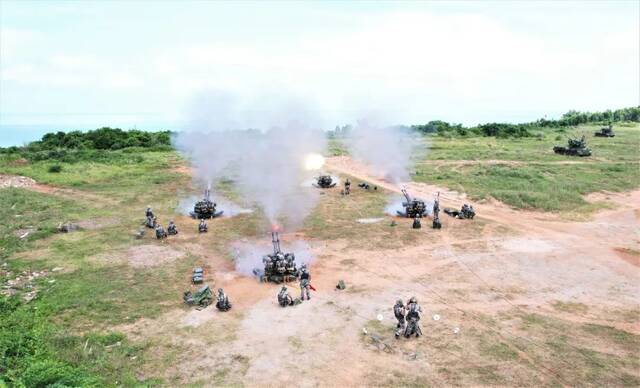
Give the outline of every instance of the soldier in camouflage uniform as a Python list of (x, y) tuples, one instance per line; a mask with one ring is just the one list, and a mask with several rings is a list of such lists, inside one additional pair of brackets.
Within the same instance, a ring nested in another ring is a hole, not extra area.
[(402, 334), (405, 329), (405, 315), (406, 311), (402, 300), (398, 299), (393, 307), (394, 314), (398, 322), (396, 328), (395, 337), (398, 338)]
[(146, 217), (148, 218), (147, 219), (145, 224), (148, 228), (152, 228), (152, 229), (156, 227), (156, 217), (151, 215)]
[(157, 224), (156, 228), (155, 229), (156, 234), (156, 238), (159, 239), (167, 238), (167, 234), (161, 224)]
[(345, 180), (344, 187), (344, 194), (346, 195), (350, 195), (350, 189), (351, 183), (349, 179), (348, 178)]
[(405, 337), (408, 338), (414, 333), (418, 338), (422, 333), (419, 324), (421, 309), (415, 297), (412, 297), (409, 301), (407, 305), (407, 315), (406, 313), (407, 326), (405, 330)]
[(231, 303), (230, 303), (228, 298), (221, 287), (218, 290), (216, 307), (220, 310), (223, 311), (228, 311), (231, 307)]
[(177, 235), (178, 233), (177, 227), (176, 226), (172, 219), (169, 223), (168, 225), (167, 232), (170, 235)]
[(288, 278), (290, 279), (296, 277), (297, 273), (297, 270), (295, 262), (295, 258), (293, 254), (288, 254), (286, 255), (285, 256), (285, 270)]
[(285, 259), (283, 254), (279, 253), (277, 256), (277, 259), (275, 267), (277, 274), (283, 277), (286, 273), (286, 268)]
[(416, 215), (414, 218), (412, 226), (413, 229), (420, 229), (421, 227), (421, 222), (418, 216)]
[(310, 274), (307, 268), (306, 264), (303, 264), (301, 268), (300, 281), (301, 296), (301, 300), (305, 301), (305, 294), (307, 300), (310, 300)]
[(289, 294), (286, 286), (284, 285), (283, 285), (277, 297), (279, 305), (282, 307), (286, 307), (292, 305), (293, 305), (293, 300), (291, 296)]
[(149, 217), (154, 218), (154, 214), (151, 207), (149, 206), (148, 205), (145, 211), (145, 217)]
[(201, 219), (198, 228), (198, 232), (200, 233), (204, 233), (208, 232), (208, 227), (204, 219)]
[(439, 217), (440, 206), (439, 205), (439, 191), (437, 196), (434, 200), (433, 209), (433, 218), (432, 227), (435, 229), (440, 229), (442, 225), (440, 220)]

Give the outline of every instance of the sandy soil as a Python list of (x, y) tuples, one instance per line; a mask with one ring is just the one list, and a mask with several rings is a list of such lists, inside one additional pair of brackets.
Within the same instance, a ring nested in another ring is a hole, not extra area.
[[(612, 206), (585, 222), (568, 222), (553, 214), (514, 210), (494, 200), (473, 204), (478, 215), (474, 221), (458, 220), (442, 215), (443, 229), (438, 231), (424, 227), (419, 232), (409, 229), (410, 220), (398, 219), (398, 228), (425, 235), (423, 242), (392, 250), (367, 250), (350, 248), (348, 240), (308, 241), (316, 260), (311, 267), (312, 283), (317, 289), (310, 302), (284, 310), (275, 303), (278, 287), (235, 273), (232, 262), (209, 251), (207, 241), (215, 235), (198, 236), (195, 228), (182, 227), (179, 235), (161, 243), (153, 241), (96, 259), (125, 261), (134, 267), (160, 266), (190, 254), (202, 258), (207, 282), (215, 288), (223, 287), (233, 303), (233, 310), (224, 314), (211, 307), (201, 310), (185, 307), (169, 311), (158, 319), (144, 319), (115, 329), (124, 331), (135, 340), (150, 341), (149, 370), (140, 370), (140, 376), (161, 376), (177, 385), (198, 381), (204, 385), (244, 384), (251, 386), (283, 385), (316, 386), (401, 385), (397, 376), (407, 376), (402, 385), (417, 381), (443, 387), (452, 384), (442, 366), (463, 363), (474, 344), (471, 334), (484, 327), (479, 315), (494, 317), (505, 312), (541, 313), (572, 322), (602, 324), (640, 334), (639, 319), (623, 319), (640, 311), (640, 273), (638, 255), (640, 251), (640, 190), (624, 193), (593, 193), (586, 200), (609, 202)], [(334, 157), (327, 160), (330, 171), (368, 182), (398, 194), (402, 185), (414, 196), (430, 199), (440, 191), (441, 207), (458, 207), (467, 201), (466, 195), (435, 186), (412, 182), (396, 185), (385, 181), (347, 157)], [(422, 323), (425, 336), (417, 340), (393, 340), (394, 320), (391, 307), (397, 298), (405, 298), (416, 295), (426, 313)], [(1, 185), (25, 187), (42, 192), (91, 199), (93, 194), (41, 185), (31, 180), (0, 176)], [(500, 321), (495, 329), (503, 337), (514, 339), (515, 323)], [(559, 302), (586, 307), (579, 313), (564, 312), (553, 307)], [(520, 362), (536, 366), (538, 362), (518, 350)], [(531, 385), (554, 382), (542, 372)], [(340, 278), (346, 282), (348, 288), (340, 292), (334, 288)], [(459, 384), (477, 384), (476, 379), (457, 381)], [(502, 375), (517, 374), (518, 370), (501, 370)], [(348, 200), (358, 200), (357, 186)], [(177, 217), (177, 225), (187, 224), (186, 218)], [(95, 220), (87, 220), (86, 228), (93, 228)], [(304, 236), (282, 236), (284, 241)], [(293, 295), (299, 291), (291, 284)]]
[[(503, 312), (541, 313), (572, 322), (604, 324), (638, 334), (640, 329), (637, 319), (624, 319), (614, 311), (639, 312), (640, 278), (637, 257), (640, 246), (640, 194), (639, 190), (627, 193), (593, 194), (593, 198), (621, 206), (599, 212), (588, 222), (567, 222), (552, 214), (518, 211), (496, 202), (473, 203), (478, 215), (474, 221), (452, 219), (443, 214), (443, 230), (424, 228), (417, 233), (409, 228), (410, 220), (399, 219), (398, 224), (409, 232), (424, 234), (424, 242), (392, 250), (365, 250), (349, 248), (349, 241), (310, 242), (312, 252), (317, 258), (311, 267), (312, 283), (317, 289), (310, 302), (291, 308), (281, 309), (276, 302), (277, 285), (259, 284), (255, 279), (238, 275), (229, 260), (210, 253), (202, 237), (189, 230), (173, 241), (170, 249), (200, 256), (205, 264), (207, 281), (224, 288), (234, 305), (230, 312), (222, 313), (211, 307), (200, 311), (186, 307), (171, 311), (156, 320), (143, 320), (119, 328), (135, 338), (154, 339), (156, 360), (149, 363), (154, 366), (170, 353), (176, 360), (163, 372), (152, 369), (140, 372), (148, 376), (161, 375), (176, 384), (198, 381), (205, 385), (245, 384), (251, 386), (260, 385), (337, 386), (398, 384), (397, 375), (405, 376), (438, 386), (451, 385), (442, 365), (463, 365), (469, 350), (475, 346), (471, 335), (486, 325), (476, 317), (481, 314), (493, 317)], [(391, 307), (398, 297), (405, 299), (415, 294), (425, 311), (423, 323), (424, 338), (409, 341), (392, 339), (394, 321)], [(344, 156), (328, 159), (329, 170), (375, 184), (393, 192), (399, 192), (400, 187), (376, 178), (364, 167)], [(443, 206), (459, 207), (466, 199), (464, 194), (425, 184), (408, 182), (404, 185), (417, 197), (431, 198), (439, 190)], [(498, 334), (515, 341), (516, 323), (496, 322)], [(559, 302), (587, 306), (580, 314), (557, 310), (553, 306)], [(539, 368), (539, 361), (513, 347), (523, 365)], [(147, 246), (136, 248), (140, 258), (132, 261), (133, 265), (153, 260)], [(554, 383), (553, 378), (542, 372), (528, 384)], [(496, 362), (495, 368), (505, 375), (525, 373)], [(339, 292), (334, 286), (342, 278), (348, 289)], [(457, 381), (461, 384), (477, 384), (476, 379)], [(357, 201), (357, 188), (351, 198)], [(436, 313), (440, 320), (430, 319)]]

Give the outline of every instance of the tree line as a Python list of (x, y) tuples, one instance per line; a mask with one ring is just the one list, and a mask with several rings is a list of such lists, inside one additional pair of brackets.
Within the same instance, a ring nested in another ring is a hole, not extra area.
[(534, 130), (546, 128), (560, 128), (591, 123), (600, 123), (602, 124), (620, 122), (640, 122), (640, 106), (634, 107), (618, 109), (613, 111), (609, 110), (602, 112), (581, 112), (573, 110), (562, 115), (560, 119), (554, 120), (540, 119), (533, 122), (516, 124), (506, 123), (490, 123), (482, 124), (472, 127), (466, 127), (461, 124), (454, 124), (438, 120), (428, 122), (427, 124), (411, 126), (414, 130), (424, 133), (434, 133), (444, 136), (466, 136), (471, 135), (480, 136), (503, 137), (527, 137), (534, 136)]

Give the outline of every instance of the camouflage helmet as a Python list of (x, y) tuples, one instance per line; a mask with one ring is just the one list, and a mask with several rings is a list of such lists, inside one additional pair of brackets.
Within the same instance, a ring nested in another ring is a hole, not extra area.
[(403, 303), (402, 299), (397, 299), (396, 304), (401, 305), (403, 305)]
[(417, 300), (415, 296), (412, 296), (410, 299), (410, 303), (417, 303)]

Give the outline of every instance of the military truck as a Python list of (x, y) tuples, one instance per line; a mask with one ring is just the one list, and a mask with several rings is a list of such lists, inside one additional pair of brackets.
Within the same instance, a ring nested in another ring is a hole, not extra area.
[(186, 304), (191, 306), (193, 305), (201, 307), (206, 307), (212, 303), (212, 294), (211, 290), (208, 285), (205, 285), (200, 288), (194, 293), (190, 291), (184, 292), (183, 299)]
[(296, 266), (294, 253), (284, 253), (281, 251), (279, 237), (277, 232), (272, 232), (273, 253), (263, 256), (264, 270), (254, 269), (254, 274), (258, 276), (262, 282), (271, 282), (279, 284), (280, 283), (294, 281), (298, 278), (299, 272)]
[(397, 211), (398, 215), (403, 217), (412, 218), (421, 217), (425, 216), (427, 211), (426, 207), (425, 202), (421, 200), (410, 196), (404, 187), (401, 191), (404, 196), (406, 201), (401, 204), (404, 208), (404, 211)]
[(558, 146), (554, 146), (553, 150), (556, 154), (567, 155), (573, 156), (586, 157), (591, 155), (591, 151), (586, 145), (586, 141), (584, 135), (579, 139), (568, 138), (568, 147)]
[(615, 133), (613, 132), (611, 123), (609, 123), (607, 127), (603, 127), (598, 131), (594, 133), (594, 136), (599, 137), (615, 137)]
[(208, 219), (218, 217), (222, 215), (224, 211), (216, 211), (217, 204), (210, 200), (210, 190), (206, 189), (204, 192), (204, 197), (202, 200), (195, 203), (193, 212), (190, 212), (190, 215), (195, 219)]
[(316, 184), (313, 185), (320, 188), (331, 188), (336, 186), (337, 182), (334, 182), (333, 178), (329, 175), (322, 175), (318, 177), (317, 176)]

